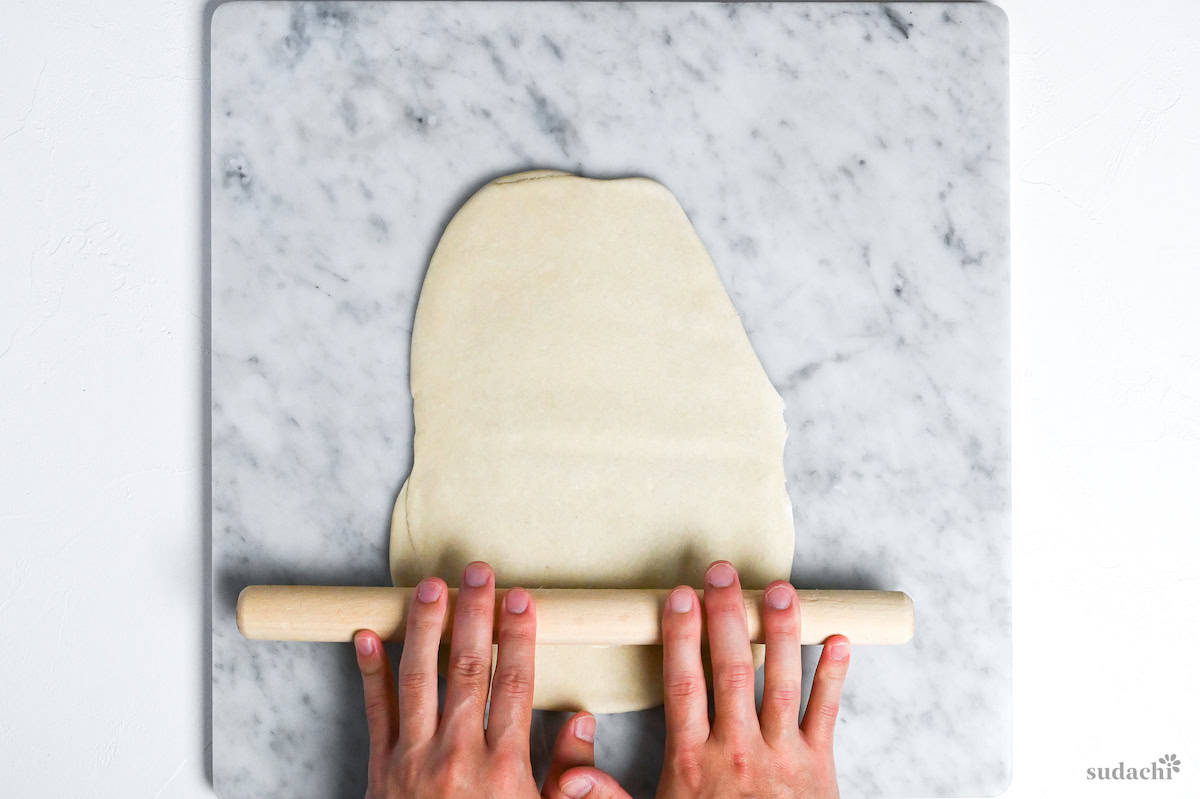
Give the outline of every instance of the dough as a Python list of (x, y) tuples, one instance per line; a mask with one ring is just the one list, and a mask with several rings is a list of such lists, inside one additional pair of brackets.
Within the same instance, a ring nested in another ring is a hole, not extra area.
[[(706, 564), (721, 557), (736, 563), (746, 588), (789, 577), (794, 533), (782, 462), (786, 433), (781, 402), (753, 352), (714, 266), (679, 204), (664, 186), (644, 178), (596, 180), (547, 170), (502, 177), (478, 190), (449, 222), (431, 260), (418, 304), (411, 342), (411, 388), (415, 428), (413, 468), (394, 506), (390, 564), (396, 585), (413, 585), (425, 575), (438, 574), (455, 586), (466, 563), (479, 558), (494, 566), (500, 587), (670, 587), (685, 583), (699, 585)], [(536, 658), (535, 707), (616, 712), (652, 707), (662, 701), (661, 648), (539, 646)]]

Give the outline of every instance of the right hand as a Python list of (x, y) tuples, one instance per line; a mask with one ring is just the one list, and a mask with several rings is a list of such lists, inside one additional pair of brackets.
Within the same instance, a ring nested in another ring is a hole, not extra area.
[[(838, 796), (832, 742), (841, 691), (849, 660), (849, 640), (840, 635), (827, 638), (814, 678), (804, 720), (800, 720), (802, 677), (799, 610), (792, 586), (783, 581), (772, 583), (764, 593), (763, 616), (766, 641), (765, 681), (761, 714), (755, 711), (754, 668), (740, 586), (735, 569), (726, 561), (717, 561), (706, 572), (704, 602), (712, 664), (715, 701), (715, 720), (709, 724), (705, 678), (701, 658), (701, 609), (695, 590), (685, 586), (674, 589), (667, 600), (663, 621), (665, 706), (667, 733), (665, 759), (656, 799), (834, 799)], [(572, 799), (627, 799), (628, 795), (607, 774), (589, 766), (564, 771), (559, 780), (560, 791)]]

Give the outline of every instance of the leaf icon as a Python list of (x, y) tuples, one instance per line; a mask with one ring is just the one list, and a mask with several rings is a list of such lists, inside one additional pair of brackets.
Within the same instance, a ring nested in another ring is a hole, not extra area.
[(1158, 762), (1161, 763), (1165, 764), (1167, 761), (1167, 759), (1165, 755), (1159, 758), (1158, 757)]

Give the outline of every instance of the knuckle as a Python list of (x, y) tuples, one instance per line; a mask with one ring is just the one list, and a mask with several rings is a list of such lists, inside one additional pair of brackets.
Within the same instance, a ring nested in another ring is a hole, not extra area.
[[(798, 781), (802, 780), (810, 786), (825, 785), (832, 785), (836, 783), (836, 775), (831, 752), (829, 756), (819, 757), (815, 763), (811, 763), (802, 773), (796, 775)], [(793, 766), (793, 771), (797, 770)]]
[(755, 670), (752, 663), (740, 661), (723, 665), (716, 671), (715, 680), (720, 687), (727, 690), (734, 691), (745, 689), (754, 685)]
[(703, 679), (700, 675), (690, 674), (678, 674), (667, 678), (664, 683), (665, 694), (668, 698), (676, 700), (686, 700), (705, 694), (705, 684)]
[(665, 647), (684, 649), (698, 649), (700, 644), (700, 637), (698, 618), (695, 623), (677, 623), (663, 626), (663, 639)]
[(493, 610), (491, 603), (487, 603), (476, 601), (469, 601), (465, 602), (460, 602), (456, 607), (456, 614), (459, 620), (486, 620), (491, 621), (493, 614)]
[(453, 676), (469, 681), (480, 681), (484, 679), (490, 668), (489, 660), (474, 652), (463, 652), (452, 656), (450, 664), (450, 671)]
[(823, 726), (831, 725), (836, 721), (839, 711), (838, 703), (834, 702), (826, 702), (818, 705), (816, 709), (817, 715)]
[(729, 747), (726, 752), (726, 757), (732, 773), (734, 777), (740, 780), (744, 780), (752, 776), (755, 770), (754, 759), (753, 755), (747, 749), (740, 747)]
[(463, 758), (451, 757), (432, 777), (435, 796), (453, 796), (460, 795), (467, 786), (467, 781), (462, 764)]
[(397, 686), (400, 692), (407, 694), (416, 693), (421, 693), (430, 688), (434, 680), (432, 673), (418, 670), (416, 671), (402, 671), (397, 676)]
[(493, 678), (493, 691), (499, 691), (512, 698), (522, 699), (532, 693), (532, 681), (531, 676), (526, 669), (518, 667), (506, 667), (497, 671)]
[(443, 738), (441, 749), (440, 770), (452, 773), (464, 763), (471, 759), (476, 748), (473, 744), (468, 742), (466, 736), (457, 730), (455, 734), (446, 734)]
[(723, 622), (745, 618), (745, 606), (737, 597), (730, 596), (726, 597), (715, 597), (705, 604), (706, 615), (711, 619), (715, 619)]
[(374, 695), (366, 698), (365, 703), (365, 713), (369, 722), (381, 722), (386, 720), (390, 711), (390, 703), (384, 696), (378, 695)]
[(828, 785), (833, 783), (813, 779), (818, 767), (808, 759), (800, 761), (792, 753), (773, 750), (768, 750), (767, 761), (770, 772), (782, 782), (794, 788), (799, 796), (822, 795), (818, 792), (814, 792), (814, 786), (823, 784)]
[(697, 750), (690, 748), (682, 748), (676, 750), (670, 758), (670, 768), (675, 779), (688, 789), (688, 795), (698, 795), (704, 780), (703, 758)]
[[(498, 749), (492, 754), (493, 764), (493, 770), (503, 775), (521, 774), (523, 768), (528, 768), (528, 760), (522, 758), (520, 754), (514, 747), (505, 746)], [(519, 795), (519, 791), (513, 791), (500, 794), (506, 796), (514, 796)]]
[(501, 643), (508, 645), (515, 645), (521, 647), (533, 645), (535, 640), (535, 634), (531, 625), (523, 623), (517, 624), (510, 623), (504, 626), (501, 630), (499, 638)]
[[(446, 782), (447, 787), (461, 788), (465, 787), (469, 773), (476, 765), (476, 758), (477, 746), (472, 744), (462, 737), (456, 737), (446, 742), (439, 765), (436, 771)], [(459, 795), (459, 793), (446, 793), (437, 795)]]
[(765, 700), (777, 706), (784, 706), (789, 707), (797, 705), (801, 699), (802, 687), (800, 681), (787, 679), (775, 681), (767, 692)]
[(440, 633), (442, 625), (442, 614), (438, 613), (433, 609), (422, 609), (415, 612), (408, 625), (414, 633), (421, 637), (426, 637)]
[(422, 773), (426, 761), (414, 751), (400, 748), (401, 755), (397, 757), (388, 773), (393, 777), (394, 781), (398, 781), (401, 787), (406, 788), (417, 783)]

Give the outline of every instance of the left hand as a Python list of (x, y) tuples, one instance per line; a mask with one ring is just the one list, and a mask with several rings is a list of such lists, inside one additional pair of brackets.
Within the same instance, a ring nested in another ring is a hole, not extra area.
[[(576, 766), (592, 766), (595, 718), (586, 712), (573, 715), (562, 728), (555, 743), (544, 790), (539, 794), (530, 763), (529, 736), (532, 707), (536, 618), (532, 595), (518, 587), (506, 591), (499, 619), (497, 664), (492, 675), (492, 641), (495, 592), (493, 571), (486, 563), (476, 562), (466, 567), (455, 609), (444, 708), (439, 717), (437, 690), (437, 658), (448, 593), (445, 582), (431, 577), (419, 583), (408, 617), (405, 641), (396, 680), (377, 634), (361, 630), (354, 639), (363, 685), (370, 743), (366, 799), (567, 799), (558, 786), (561, 773)], [(490, 692), (491, 702), (486, 729), (483, 716)]]

